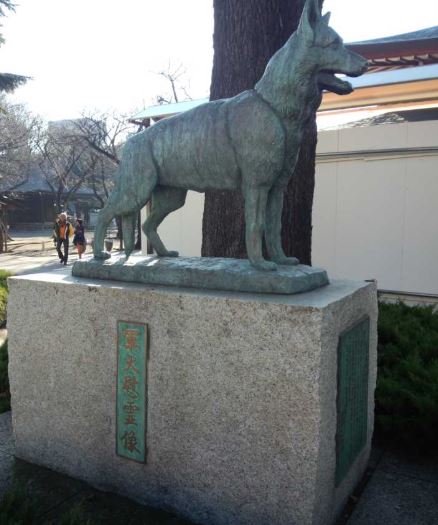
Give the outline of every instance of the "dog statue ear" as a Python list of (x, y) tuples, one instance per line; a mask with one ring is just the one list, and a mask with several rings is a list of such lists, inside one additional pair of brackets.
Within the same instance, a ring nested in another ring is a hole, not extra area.
[(323, 22), (328, 26), (329, 25), (331, 13), (329, 12), (327, 12), (322, 18)]
[(302, 37), (308, 40), (313, 40), (314, 35), (313, 33), (315, 28), (317, 24), (321, 19), (321, 8), (319, 0), (306, 0), (303, 10), (299, 25), (298, 30), (301, 33)]

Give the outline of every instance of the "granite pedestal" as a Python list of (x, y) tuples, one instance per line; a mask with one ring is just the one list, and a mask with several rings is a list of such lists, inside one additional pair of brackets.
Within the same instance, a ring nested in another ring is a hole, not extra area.
[[(202, 525), (331, 525), (362, 474), (367, 462), (373, 425), (373, 400), (376, 372), (376, 328), (377, 306), (375, 284), (359, 282), (336, 281), (315, 291), (289, 296), (198, 291), (84, 279), (53, 273), (11, 278), (8, 317), (12, 410), (17, 456), (84, 480), (99, 488), (122, 494), (144, 503), (174, 511)], [(148, 358), (145, 401), (147, 408), (145, 464), (116, 455), (117, 347), (117, 327), (120, 320), (148, 324)], [(366, 434), (363, 445), (339, 480), (340, 453), (338, 399), (338, 357), (340, 336), (362, 319), (369, 319), (365, 411)]]

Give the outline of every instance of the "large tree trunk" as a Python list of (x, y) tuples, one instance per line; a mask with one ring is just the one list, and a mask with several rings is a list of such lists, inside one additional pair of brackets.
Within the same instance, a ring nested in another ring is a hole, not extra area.
[[(214, 0), (214, 58), (210, 96), (211, 100), (230, 97), (254, 86), (261, 76), (269, 59), (285, 42), (297, 27), (305, 0)], [(304, 263), (310, 264), (311, 256), (311, 219), (314, 184), (314, 168), (316, 141), (316, 126), (313, 122), (305, 133), (297, 168), (288, 186), (283, 213), (283, 228), (282, 235), (284, 249), (287, 255), (296, 256)], [(203, 221), (203, 232), (202, 255), (246, 258), (244, 231), (243, 199), (240, 193), (222, 191), (206, 192)]]

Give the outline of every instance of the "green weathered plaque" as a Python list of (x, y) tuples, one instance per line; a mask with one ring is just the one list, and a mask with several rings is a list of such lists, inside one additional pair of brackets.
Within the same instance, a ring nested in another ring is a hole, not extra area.
[(146, 425), (147, 397), (146, 381), (147, 377), (147, 325), (141, 323), (118, 321), (117, 353), (117, 401), (116, 410), (117, 414), (116, 429), (116, 454), (140, 462), (146, 462)]
[(369, 340), (370, 322), (368, 318), (361, 321), (340, 336), (338, 350), (338, 378), (336, 456), (336, 485), (340, 484), (366, 443), (367, 437), (368, 405), (369, 346)]

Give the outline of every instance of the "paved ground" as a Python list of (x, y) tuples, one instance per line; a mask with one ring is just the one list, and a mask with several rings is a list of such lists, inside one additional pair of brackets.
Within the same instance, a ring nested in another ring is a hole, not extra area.
[[(41, 268), (53, 268), (61, 266), (51, 237), (51, 232), (38, 232), (12, 232), (11, 236), (13, 240), (8, 243), (8, 252), (0, 255), (0, 269), (8, 270), (16, 274), (25, 273), (35, 271)], [(70, 261), (73, 262), (77, 257), (75, 248), (72, 244), (70, 247)]]
[(376, 467), (350, 518), (346, 525), (438, 525), (438, 458), (433, 459), (406, 459), (392, 452), (384, 452), (376, 463)]
[[(0, 254), (0, 269), (8, 270), (15, 274), (32, 273), (41, 270), (50, 270), (59, 268), (60, 264), (51, 235), (51, 231), (36, 231), (34, 232), (11, 232), (11, 236), (13, 240), (8, 243), (8, 252)], [(69, 259), (69, 265), (73, 264), (78, 258), (76, 248), (70, 242)], [(86, 232), (87, 241), (91, 241), (94, 232)], [(86, 254), (90, 252), (91, 246), (88, 244)], [(111, 231), (111, 236), (115, 236), (115, 231)]]
[[(38, 523), (57, 523), (61, 515), (79, 504), (83, 510), (86, 517), (91, 519), (92, 523), (134, 525), (190, 525), (190, 523), (168, 513), (141, 506), (127, 499), (95, 490), (86, 484), (68, 477), (14, 458), (14, 446), (11, 427), (11, 413), (0, 414), (0, 497), (15, 484), (25, 487), (33, 497), (38, 509)], [(393, 453), (375, 449), (371, 458), (366, 485), (360, 495), (353, 497), (347, 513), (339, 521), (338, 525), (438, 525), (438, 460), (412, 460), (402, 459)]]

